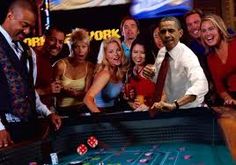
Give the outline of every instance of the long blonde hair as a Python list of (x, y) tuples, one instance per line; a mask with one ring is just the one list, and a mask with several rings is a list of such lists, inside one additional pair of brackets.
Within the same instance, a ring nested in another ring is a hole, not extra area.
[[(104, 54), (101, 63), (96, 66), (95, 73), (96, 74), (100, 72), (106, 67), (108, 67), (108, 69), (112, 76), (112, 80), (114, 81), (118, 81), (123, 80), (124, 77), (127, 71), (128, 67), (128, 61), (125, 55), (121, 45), (121, 41), (118, 38), (112, 37), (103, 41), (103, 52)], [(111, 65), (108, 61), (106, 57), (106, 52), (107, 46), (111, 43), (117, 43), (117, 44), (121, 50), (121, 63), (120, 65), (115, 67), (111, 66)]]
[[(208, 14), (204, 16), (201, 21), (201, 24), (206, 21), (210, 21), (218, 30), (220, 34), (221, 40), (225, 41), (226, 42), (230, 41), (233, 37), (234, 36), (230, 34), (227, 30), (227, 28), (223, 20), (220, 16), (213, 14)], [(206, 53), (207, 53), (211, 50), (209, 48), (202, 39), (202, 42), (203, 44), (206, 49)]]
[(212, 22), (213, 25), (219, 29), (219, 31), (221, 34), (222, 39), (226, 41), (230, 40), (233, 37), (228, 33), (227, 28), (223, 20), (220, 16), (213, 14), (209, 14), (203, 17), (201, 22), (208, 21)]

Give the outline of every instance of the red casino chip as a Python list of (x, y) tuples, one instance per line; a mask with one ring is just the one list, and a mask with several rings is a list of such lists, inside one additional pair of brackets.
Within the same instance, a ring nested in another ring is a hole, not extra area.
[(91, 136), (87, 139), (87, 143), (91, 148), (95, 148), (98, 144), (98, 140), (95, 138), (97, 137)]
[(80, 144), (77, 148), (77, 153), (80, 155), (84, 155), (88, 150), (85, 144)]
[(190, 155), (184, 155), (183, 158), (184, 156), (184, 160), (188, 160), (191, 159), (192, 156)]

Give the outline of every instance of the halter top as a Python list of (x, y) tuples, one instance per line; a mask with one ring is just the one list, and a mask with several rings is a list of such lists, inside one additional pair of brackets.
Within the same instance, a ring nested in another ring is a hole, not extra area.
[(115, 101), (120, 93), (122, 89), (123, 83), (120, 81), (116, 83), (110, 82), (97, 94), (95, 98), (95, 102), (97, 106), (97, 107), (102, 108), (110, 107), (114, 106), (115, 102)]

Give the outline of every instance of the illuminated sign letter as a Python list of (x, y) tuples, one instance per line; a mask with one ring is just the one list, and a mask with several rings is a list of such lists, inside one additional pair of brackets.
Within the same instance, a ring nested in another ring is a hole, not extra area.
[(113, 29), (111, 30), (112, 36), (113, 37), (119, 38), (122, 37), (118, 34), (119, 30), (120, 29)]
[(95, 37), (94, 35), (95, 40), (102, 40), (103, 38), (103, 32), (99, 30), (100, 31), (96, 31), (95, 33)]
[(24, 39), (24, 42), (27, 44), (29, 44), (27, 45), (33, 47), (38, 46), (42, 46), (43, 45), (45, 41), (44, 42), (44, 38), (42, 35), (41, 37), (37, 37), (29, 38)]
[(111, 37), (112, 35), (111, 34), (111, 30), (107, 29), (108, 30), (103, 30), (103, 39), (106, 39)]
[(42, 45), (41, 38), (37, 37), (33, 37), (32, 40), (32, 47), (39, 46), (41, 46)]
[(28, 46), (32, 46), (31, 38), (28, 38), (24, 39), (24, 41)]

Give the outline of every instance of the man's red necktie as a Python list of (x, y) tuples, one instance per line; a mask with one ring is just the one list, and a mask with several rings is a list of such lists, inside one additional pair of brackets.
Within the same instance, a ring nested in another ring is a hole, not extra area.
[[(166, 52), (164, 59), (161, 64), (157, 79), (155, 86), (155, 91), (152, 99), (150, 103), (149, 104), (151, 107), (154, 103), (155, 102), (159, 102), (161, 99), (164, 87), (166, 77), (169, 66), (169, 58), (170, 56), (168, 52)], [(151, 114), (151, 116), (153, 116), (156, 114)]]

